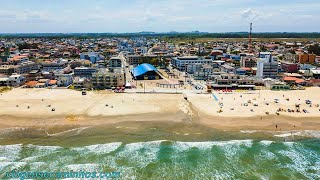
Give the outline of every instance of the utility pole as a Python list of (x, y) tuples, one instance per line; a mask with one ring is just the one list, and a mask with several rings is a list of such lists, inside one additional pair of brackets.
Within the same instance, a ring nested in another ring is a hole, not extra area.
[(249, 53), (253, 53), (252, 42), (252, 23), (250, 23), (249, 39), (249, 43), (248, 47)]

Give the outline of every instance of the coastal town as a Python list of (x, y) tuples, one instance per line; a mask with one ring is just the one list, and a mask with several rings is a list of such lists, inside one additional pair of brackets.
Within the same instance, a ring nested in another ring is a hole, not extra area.
[(231, 179), (248, 180), (320, 180), (320, 0), (283, 0), (279, 1), (243, 0), (78, 0), (57, 1), (49, 0), (18, 0), (6, 1), (2, 0), (0, 7), (0, 179), (82, 179), (167, 180), (227, 180)]
[[(241, 117), (244, 121), (249, 117), (256, 119), (287, 119), (282, 122), (290, 123), (285, 129), (301, 128), (305, 130), (306, 122), (302, 122), (298, 119), (302, 117), (310, 117), (309, 121), (315, 122), (320, 115), (319, 99), (318, 94), (320, 82), (320, 67), (319, 44), (315, 41), (308, 41), (294, 42), (290, 39), (284, 39), (277, 41), (240, 40), (233, 41), (222, 39), (214, 41), (197, 42), (189, 41), (165, 41), (160, 38), (140, 37), (120, 38), (121, 37), (84, 39), (78, 38), (23, 38), (1, 39), (1, 60), (0, 73), (1, 97), (2, 101), (0, 113), (4, 115), (34, 118), (43, 115), (54, 117), (61, 115), (67, 119), (73, 118), (78, 119), (83, 116), (97, 116), (112, 117), (135, 114), (156, 113), (171, 114), (182, 112), (193, 122), (199, 120), (214, 126), (235, 126), (241, 129)], [(273, 129), (277, 126), (275, 121), (268, 120), (264, 121), (254, 121), (254, 125), (262, 123), (260, 128)], [(296, 122), (292, 121), (287, 122), (288, 118), (298, 118)], [(318, 128), (310, 123), (307, 128)], [(248, 128), (248, 123), (244, 123), (242, 128)], [(233, 124), (235, 116), (238, 124)], [(221, 122), (221, 118), (228, 119)]]
[(116, 38), (78, 39), (74, 38), (62, 39), (21, 38), (7, 39), (1, 39), (0, 44), (0, 85), (18, 88), (60, 88), (96, 90), (103, 90), (108, 89), (122, 91), (129, 89), (136, 92), (140, 89), (165, 91), (166, 90), (175, 92), (175, 89), (186, 89), (204, 93), (213, 90), (233, 91), (238, 90), (255, 90), (259, 89), (282, 90), (291, 90), (320, 85), (320, 57), (318, 52), (312, 52), (313, 49), (318, 50), (319, 46), (317, 42), (293, 42), (285, 39), (279, 42), (267, 42), (255, 41), (250, 44), (246, 41), (229, 42), (221, 40), (198, 43), (192, 42), (168, 42), (153, 38), (135, 37), (133, 38)]

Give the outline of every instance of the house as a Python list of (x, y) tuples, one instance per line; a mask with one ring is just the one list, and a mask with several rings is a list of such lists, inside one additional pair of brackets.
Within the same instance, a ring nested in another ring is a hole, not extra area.
[(44, 87), (47, 87), (49, 85), (50, 79), (40, 79), (39, 78), (38, 83), (44, 84)]
[(48, 84), (48, 86), (52, 86), (57, 85), (57, 80), (50, 80)]
[(60, 87), (65, 87), (71, 85), (73, 82), (73, 75), (71, 73), (69, 74), (57, 73), (59, 74), (55, 74), (55, 77), (57, 81), (57, 85)]
[(32, 88), (36, 87), (36, 86), (38, 82), (39, 81), (30, 81), (26, 83), (25, 86), (27, 88)]
[(290, 85), (305, 85), (306, 83), (306, 81), (302, 79), (294, 77), (286, 76), (288, 77), (285, 77), (284, 76), (283, 81)]
[(13, 56), (7, 59), (9, 64), (13, 65), (17, 65), (23, 62), (25, 62), (29, 61), (29, 58), (27, 56), (23, 55), (13, 55)]

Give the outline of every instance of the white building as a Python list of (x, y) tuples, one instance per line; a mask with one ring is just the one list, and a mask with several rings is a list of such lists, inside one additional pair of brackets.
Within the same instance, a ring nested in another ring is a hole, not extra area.
[(204, 58), (196, 56), (186, 56), (182, 57), (176, 57), (171, 60), (171, 62), (172, 66), (177, 68), (177, 69), (181, 71), (185, 71), (187, 66), (187, 65), (192, 64), (212, 64), (213, 60), (212, 62), (211, 58)]
[(267, 78), (265, 77), (273, 78), (277, 77), (278, 71), (278, 63), (274, 61), (273, 60), (271, 53), (270, 55), (260, 56), (265, 58), (258, 58), (257, 65), (257, 69), (256, 76), (259, 78)]
[(60, 87), (64, 87), (68, 86), (73, 83), (73, 74), (69, 73), (71, 74), (64, 74), (63, 71), (59, 71), (55, 73), (55, 78), (57, 81), (57, 85)]
[(15, 73), (13, 73), (10, 77), (9, 75), (8, 82), (10, 86), (19, 86), (24, 84), (25, 82), (25, 77), (19, 74)]

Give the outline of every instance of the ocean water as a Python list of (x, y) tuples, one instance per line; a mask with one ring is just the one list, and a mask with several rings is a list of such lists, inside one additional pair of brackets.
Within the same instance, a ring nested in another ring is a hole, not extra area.
[[(67, 135), (56, 137), (28, 137), (24, 139), (19, 136), (20, 144), (15, 144), (16, 140), (14, 136), (2, 136), (0, 150), (0, 173), (3, 178), (5, 173), (14, 169), (20, 171), (87, 171), (110, 172), (117, 171), (121, 173), (120, 179), (320, 179), (320, 140), (317, 131), (285, 132), (235, 131), (222, 131), (203, 129), (203, 133), (199, 133), (200, 127), (195, 127), (191, 130), (187, 131), (191, 126), (174, 129), (166, 128), (162, 129), (157, 126), (150, 129), (145, 127), (139, 130), (120, 131), (118, 135), (114, 132), (105, 132), (95, 128), (93, 129), (88, 128), (80, 133), (77, 128), (74, 135), (67, 131)], [(155, 136), (146, 138), (148, 134), (152, 134)], [(178, 129), (184, 129), (179, 132), (175, 132)], [(107, 139), (110, 135), (115, 134), (111, 138)], [(85, 140), (85, 136), (91, 140)], [(73, 141), (78, 143), (69, 143)], [(107, 140), (105, 143), (100, 143)]]

